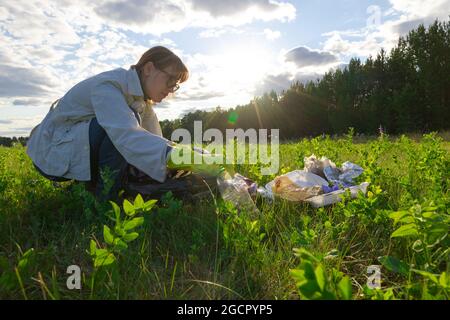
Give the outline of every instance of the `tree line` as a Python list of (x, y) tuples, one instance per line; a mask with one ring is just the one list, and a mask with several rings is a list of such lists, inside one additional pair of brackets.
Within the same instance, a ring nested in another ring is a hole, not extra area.
[(10, 147), (17, 143), (19, 143), (25, 146), (28, 139), (28, 137), (17, 137), (13, 136), (15, 137), (0, 137), (0, 146), (3, 146)]
[(357, 133), (376, 134), (381, 128), (385, 133), (394, 134), (449, 129), (450, 118), (450, 21), (442, 22), (437, 20), (426, 29), (423, 24), (411, 31), (404, 37), (400, 37), (396, 46), (388, 53), (382, 48), (375, 57), (369, 56), (365, 62), (353, 57), (345, 68), (328, 71), (321, 79), (305, 83), (293, 82), (290, 87), (279, 94), (272, 91), (254, 99), (248, 104), (225, 110), (219, 107), (212, 111), (197, 111), (188, 113), (181, 118), (170, 121), (166, 120), (161, 122), (164, 136), (169, 137), (174, 129), (184, 128), (193, 133), (193, 123), (197, 120), (202, 121), (203, 129), (216, 128), (224, 133), (226, 128), (259, 129), (280, 128), (280, 138), (287, 139), (324, 134), (341, 134), (347, 132), (349, 127), (353, 127)]

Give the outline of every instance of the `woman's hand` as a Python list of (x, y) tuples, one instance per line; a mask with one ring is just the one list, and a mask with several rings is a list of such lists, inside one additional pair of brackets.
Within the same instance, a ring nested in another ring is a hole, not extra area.
[(167, 167), (170, 169), (181, 170), (187, 170), (203, 175), (214, 176), (218, 176), (225, 172), (225, 166), (220, 164), (214, 163), (215, 159), (213, 155), (202, 153), (198, 150), (194, 150), (189, 146), (176, 144), (171, 147), (174, 148), (170, 151), (167, 163)]

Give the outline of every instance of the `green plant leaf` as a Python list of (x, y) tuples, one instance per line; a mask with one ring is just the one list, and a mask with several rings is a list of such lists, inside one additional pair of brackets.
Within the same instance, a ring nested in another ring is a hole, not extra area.
[(108, 253), (107, 255), (99, 257), (96, 257), (94, 261), (94, 267), (102, 267), (107, 266), (111, 264), (116, 261), (116, 257), (111, 253)]
[(131, 232), (133, 233), (129, 233), (122, 237), (123, 240), (127, 242), (130, 242), (136, 239), (139, 235), (137, 232)]
[(95, 254), (96, 257), (99, 258), (106, 258), (109, 253), (109, 251), (105, 249), (96, 249)]
[(114, 245), (116, 249), (120, 250), (124, 250), (128, 248), (128, 246), (122, 239), (118, 238), (117, 237), (114, 241)]
[(439, 216), (434, 212), (432, 212), (426, 211), (428, 212), (423, 212), (422, 215), (424, 218), (429, 219), (433, 217)]
[(28, 265), (29, 260), (26, 258), (21, 258), (18, 264), (18, 269), (21, 270), (25, 269)]
[(144, 202), (142, 197), (139, 193), (135, 198), (134, 203), (134, 207), (137, 209), (142, 209), (144, 204)]
[(123, 207), (126, 215), (131, 217), (135, 215), (136, 213), (136, 211), (134, 207), (129, 201), (125, 199), (123, 203)]
[[(411, 212), (407, 211), (397, 211), (389, 214), (389, 217), (394, 220), (394, 224), (396, 224), (399, 222), (411, 222), (413, 221), (413, 218)], [(412, 218), (412, 221), (409, 220), (411, 220)]]
[(409, 274), (410, 268), (408, 264), (401, 260), (391, 256), (383, 256), (378, 258), (381, 264), (389, 270), (393, 272), (399, 273), (405, 276)]
[(326, 277), (323, 268), (321, 264), (319, 264), (314, 271), (316, 280), (318, 285), (320, 289), (320, 291), (324, 291), (325, 285), (325, 279)]
[(352, 285), (349, 277), (345, 276), (338, 284), (338, 288), (341, 295), (344, 300), (351, 300), (352, 296)]
[(439, 282), (440, 286), (446, 289), (449, 287), (450, 281), (450, 277), (448, 277), (446, 272), (442, 272), (439, 278)]
[(316, 282), (314, 281), (305, 281), (305, 282), (301, 284), (298, 288), (300, 292), (303, 296), (304, 297), (308, 299), (320, 299), (322, 295), (318, 286)]
[(155, 205), (157, 202), (157, 200), (149, 200), (145, 202), (143, 206), (143, 210), (146, 212), (152, 211), (151, 210)]
[(307, 250), (303, 248), (293, 248), (294, 254), (294, 255), (303, 259), (310, 260), (317, 262), (321, 261), (320, 260)]
[(115, 202), (111, 201), (110, 202), (110, 203), (113, 209), (117, 224), (118, 223), (120, 222), (120, 212), (121, 212), (120, 208)]
[(414, 236), (418, 235), (418, 231), (415, 224), (411, 223), (409, 224), (403, 225), (396, 230), (392, 233), (391, 238), (398, 237), (405, 237)]
[(91, 239), (90, 242), (90, 255), (93, 256), (96, 254), (97, 246), (94, 240)]
[(107, 244), (113, 244), (114, 238), (114, 237), (111, 233), (111, 231), (109, 227), (105, 225), (104, 224), (103, 233), (104, 239)]
[(144, 218), (142, 217), (133, 218), (133, 219), (129, 221), (126, 221), (123, 225), (124, 230), (130, 230), (142, 225), (144, 222)]
[(425, 277), (426, 278), (430, 279), (433, 282), (437, 284), (439, 283), (438, 278), (439, 275), (434, 274), (429, 272), (415, 269), (412, 269), (410, 270)]
[(123, 227), (123, 225), (127, 222), (123, 222), (125, 223), (117, 225), (114, 228), (114, 230), (117, 236), (122, 237), (126, 234), (126, 232)]
[(34, 252), (34, 248), (32, 248), (28, 249), (23, 255), (22, 258), (27, 258), (31, 256), (32, 256), (32, 255)]

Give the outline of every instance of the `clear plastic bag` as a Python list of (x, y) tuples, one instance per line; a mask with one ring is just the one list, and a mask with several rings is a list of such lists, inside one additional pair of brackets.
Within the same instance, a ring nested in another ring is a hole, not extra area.
[(217, 185), (222, 197), (224, 201), (229, 201), (237, 208), (239, 212), (243, 210), (252, 213), (260, 213), (256, 206), (250, 194), (256, 194), (257, 186), (253, 181), (239, 174), (235, 174), (233, 177), (227, 172), (221, 176), (217, 177)]

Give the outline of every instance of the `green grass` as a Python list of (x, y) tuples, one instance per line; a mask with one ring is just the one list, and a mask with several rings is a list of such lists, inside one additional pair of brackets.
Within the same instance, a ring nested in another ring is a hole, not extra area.
[[(450, 294), (449, 263), (449, 215), (450, 143), (433, 134), (422, 137), (377, 138), (358, 140), (350, 134), (340, 139), (318, 138), (284, 143), (280, 148), (280, 167), (282, 173), (303, 168), (303, 158), (312, 154), (329, 157), (339, 166), (347, 159), (360, 165), (366, 170), (359, 180), (371, 182), (367, 196), (319, 209), (280, 200), (272, 204), (261, 199), (257, 202), (260, 214), (241, 212), (217, 198), (217, 206), (210, 202), (187, 204), (168, 196), (150, 210), (137, 210), (137, 216), (145, 218), (143, 224), (135, 228), (140, 237), (127, 243), (128, 248), (118, 248), (109, 243), (104, 235), (104, 224), (116, 231), (110, 203), (96, 203), (81, 183), (67, 182), (55, 186), (35, 171), (23, 147), (0, 148), (0, 298), (25, 299), (304, 299), (340, 298), (367, 299), (448, 299)], [(94, 266), (94, 260), (90, 253), (91, 240), (115, 256), (117, 260), (109, 265)], [(367, 288), (367, 266), (382, 264), (382, 289), (372, 290)], [(80, 265), (83, 278), (81, 290), (68, 290), (66, 268), (71, 265)], [(263, 185), (275, 177), (259, 175), (259, 165), (238, 165), (236, 170)], [(130, 206), (120, 213), (125, 218)]]

